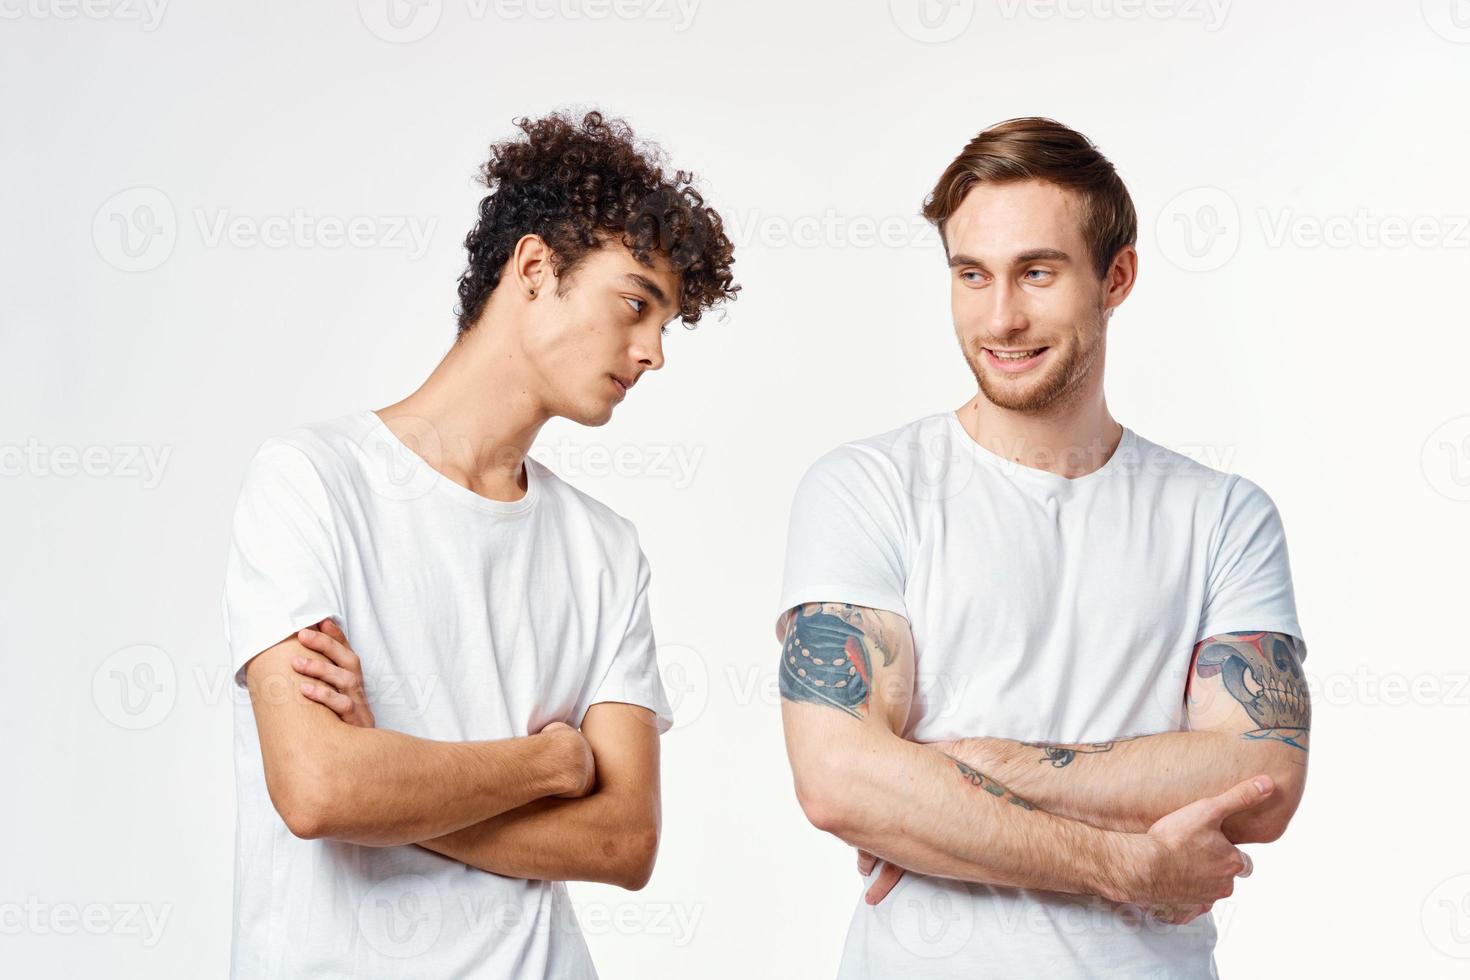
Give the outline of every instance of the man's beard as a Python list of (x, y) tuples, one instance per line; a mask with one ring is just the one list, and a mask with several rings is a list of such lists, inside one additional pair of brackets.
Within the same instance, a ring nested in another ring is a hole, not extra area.
[(999, 379), (982, 365), (984, 355), (983, 344), (977, 343), (973, 355), (966, 350), (966, 359), (985, 398), (997, 407), (1023, 413), (1040, 413), (1064, 407), (1091, 371), (1103, 344), (1105, 334), (1101, 321), (1094, 329), (1079, 336), (1077, 344), (1068, 348), (1050, 347), (1053, 363), (1044, 368), (1041, 376), (1022, 380), (1003, 375)]

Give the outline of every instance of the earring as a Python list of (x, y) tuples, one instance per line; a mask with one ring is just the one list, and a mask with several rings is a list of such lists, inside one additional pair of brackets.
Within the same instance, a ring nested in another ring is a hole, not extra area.
[(531, 288), (529, 292), (530, 298), (534, 298), (536, 294), (535, 288)]

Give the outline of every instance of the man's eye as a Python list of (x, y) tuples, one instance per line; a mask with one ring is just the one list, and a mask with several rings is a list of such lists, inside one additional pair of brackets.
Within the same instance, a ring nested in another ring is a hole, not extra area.
[[(1048, 276), (1051, 274), (1050, 270), (1044, 269), (1030, 269), (1024, 274), (1029, 277), (1034, 274), (1037, 276)], [(1039, 281), (1034, 278), (1030, 281)]]
[(977, 283), (981, 281), (981, 274), (974, 271), (968, 271), (961, 273), (962, 280), (973, 283)]
[(644, 300), (634, 297), (624, 297), (633, 308), (636, 313), (641, 314), (646, 304)]

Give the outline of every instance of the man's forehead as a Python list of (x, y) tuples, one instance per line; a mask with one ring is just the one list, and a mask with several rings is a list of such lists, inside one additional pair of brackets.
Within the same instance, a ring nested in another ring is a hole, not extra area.
[(1010, 247), (1027, 248), (1047, 246), (1069, 251), (1082, 240), (1075, 194), (1057, 185), (1038, 180), (997, 184), (979, 184), (968, 193), (945, 224), (945, 237), (951, 253), (984, 251)]

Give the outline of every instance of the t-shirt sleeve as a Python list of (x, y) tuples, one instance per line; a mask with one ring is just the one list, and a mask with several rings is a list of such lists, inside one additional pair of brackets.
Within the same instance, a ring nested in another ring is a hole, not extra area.
[(342, 623), (342, 581), (330, 519), (327, 490), (311, 461), (299, 448), (281, 442), (266, 441), (248, 464), (235, 509), (222, 598), (222, 614), (236, 684), (244, 686), (244, 667), (256, 655), (330, 615)]
[(791, 509), (778, 616), (793, 607), (810, 602), (838, 602), (887, 610), (909, 617), (904, 598), (906, 581), (902, 492), (894, 464), (876, 452), (855, 446), (842, 446), (824, 456), (811, 466), (799, 483)]
[(1230, 488), (1210, 559), (1205, 604), (1196, 643), (1219, 633), (1242, 631), (1278, 632), (1304, 639), (1298, 622), (1284, 529), (1274, 502), (1258, 485), (1239, 477)]
[(574, 723), (579, 727), (586, 711), (593, 703), (616, 702), (645, 707), (654, 713), (657, 733), (662, 734), (673, 726), (673, 716), (659, 671), (656, 653), (656, 645), (648, 603), (648, 589), (651, 576), (647, 559), (639, 546), (631, 607), (627, 609), (620, 640), (601, 679), (597, 684)]

